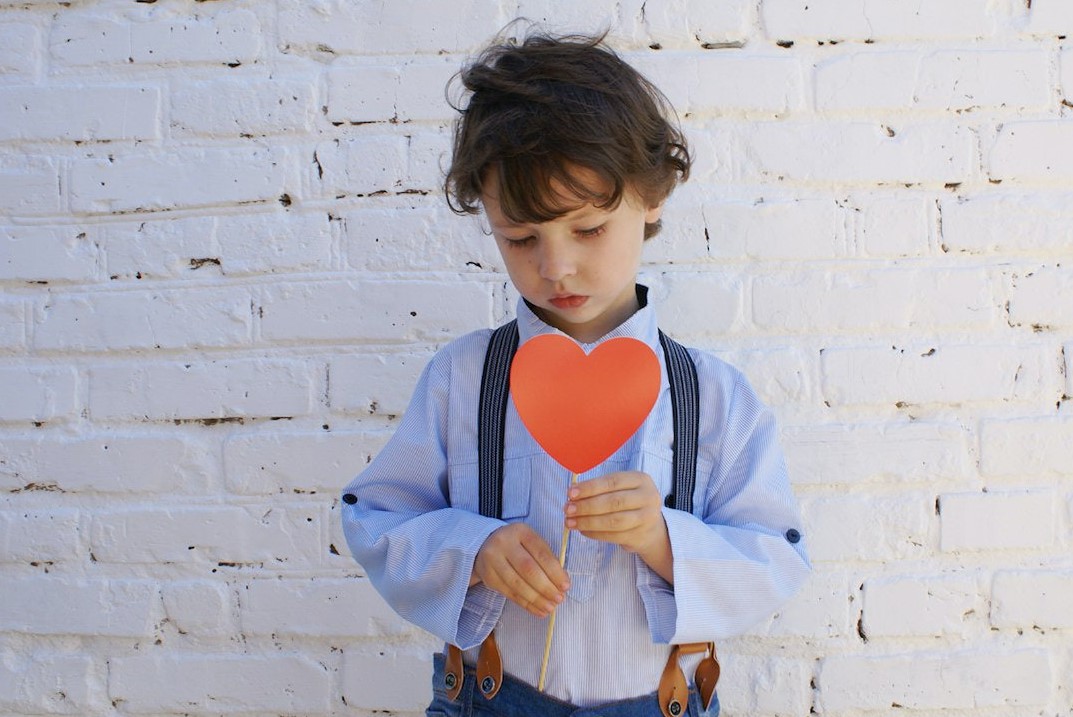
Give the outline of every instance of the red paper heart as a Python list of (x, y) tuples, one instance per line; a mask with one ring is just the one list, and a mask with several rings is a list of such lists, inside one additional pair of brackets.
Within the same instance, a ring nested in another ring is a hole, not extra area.
[(600, 464), (628, 440), (646, 419), (656, 401), (660, 385), (659, 361), (652, 349), (642, 341), (625, 337), (606, 340), (587, 356), (577, 343), (561, 335), (547, 334), (532, 338), (517, 350), (511, 369), (511, 395), (523, 423), (540, 446), (560, 464), (575, 473), (581, 473)]

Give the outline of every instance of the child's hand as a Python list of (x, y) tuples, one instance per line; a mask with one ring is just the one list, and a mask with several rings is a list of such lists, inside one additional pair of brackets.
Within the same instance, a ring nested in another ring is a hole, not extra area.
[(530, 527), (522, 523), (514, 523), (499, 528), (490, 535), (477, 553), (473, 568), (474, 582), (480, 581), (537, 617), (543, 618), (549, 616), (558, 604), (562, 602), (569, 587), (569, 577), (546, 542)]
[(590, 538), (619, 545), (628, 551), (638, 554), (650, 567), (667, 580), (673, 583), (673, 561), (667, 528), (662, 513), (663, 499), (651, 476), (636, 470), (609, 474), (571, 486), (565, 508), (567, 528), (575, 530)]

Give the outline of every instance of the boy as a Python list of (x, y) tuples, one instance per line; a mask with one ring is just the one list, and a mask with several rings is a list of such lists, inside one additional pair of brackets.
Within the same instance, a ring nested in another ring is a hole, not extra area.
[[(522, 297), (517, 310), (520, 342), (547, 332), (566, 334), (588, 351), (609, 338), (628, 336), (646, 342), (659, 357), (663, 379), (657, 403), (643, 425), (619, 450), (572, 486), (570, 473), (542, 451), (509, 405), (504, 425), (502, 507), (497, 517), (478, 513), (478, 399), (491, 332), (485, 329), (457, 339), (439, 352), (426, 368), (397, 432), (375, 461), (343, 491), (343, 523), (350, 548), (378, 590), (400, 615), (454, 645), (435, 660), (434, 699), (427, 714), (469, 714), (475, 708), (490, 714), (718, 715), (710, 671), (701, 683), (700, 664), (718, 669), (713, 656), (671, 646), (711, 641), (744, 631), (797, 591), (810, 570), (773, 420), (739, 372), (707, 353), (688, 350), (697, 375), (699, 402), (695, 485), (691, 512), (664, 505), (675, 485), (676, 422), (665, 357), (646, 287), (636, 285), (643, 242), (657, 232), (664, 202), (678, 182), (687, 179), (691, 157), (660, 92), (595, 38), (530, 36), (522, 44), (493, 45), (460, 74), (470, 99), (455, 128), (454, 152), (445, 187), (452, 207), (461, 214), (483, 210), (511, 280)], [(687, 697), (666, 697), (677, 672), (697, 678)], [(564, 527), (572, 531), (564, 569), (557, 555)], [(554, 611), (558, 622), (546, 656), (547, 621)]]

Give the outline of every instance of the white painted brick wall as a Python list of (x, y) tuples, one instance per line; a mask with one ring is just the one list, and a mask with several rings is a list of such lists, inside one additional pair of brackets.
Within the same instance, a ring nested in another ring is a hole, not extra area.
[(697, 156), (694, 177), (669, 202), (663, 233), (649, 244), (644, 273), (668, 330), (739, 365), (778, 416), (817, 571), (800, 596), (746, 635), (722, 643), (724, 715), (1059, 716), (1073, 708), (1073, 232), (1073, 8), (1067, 0), (739, 0), (372, 2), (368, 0), (176, 2), (0, 0), (0, 714), (421, 715), (436, 641), (393, 614), (346, 552), (335, 495), (388, 440), (428, 356), (453, 336), (506, 319), (516, 296), (480, 220), (454, 217), (439, 195), (451, 141), (443, 86), (462, 62), (516, 15), (562, 30), (610, 29), (613, 43), (673, 100)]

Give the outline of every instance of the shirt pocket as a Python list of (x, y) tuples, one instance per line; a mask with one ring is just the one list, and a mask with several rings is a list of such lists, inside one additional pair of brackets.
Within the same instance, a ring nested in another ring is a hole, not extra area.
[[(598, 585), (602, 584), (606, 587), (609, 583), (607, 571), (609, 570), (614, 551), (619, 548), (613, 544), (588, 538), (577, 532), (571, 531), (569, 541), (566, 565), (570, 578), (571, 586), (567, 594), (569, 598), (580, 603), (588, 602), (594, 595)], [(596, 477), (633, 468), (630, 460), (619, 458), (611, 458), (604, 462), (591, 477)]]
[[(530, 457), (525, 456), (505, 460), (503, 466), (504, 473), (502, 511), (501, 518), (508, 521), (528, 517), (530, 510), (530, 498), (532, 479), (532, 463)], [(450, 506), (479, 514), (479, 477), (478, 464), (474, 462), (449, 466), (448, 474)]]
[[(673, 455), (671, 451), (661, 452), (650, 450), (643, 450), (641, 457), (641, 471), (649, 475), (655, 482), (665, 505), (667, 498), (673, 494), (675, 486), (674, 484)], [(710, 491), (711, 476), (712, 468), (710, 463), (699, 456), (697, 461), (693, 494), (693, 514), (700, 517), (706, 513), (704, 502)]]

